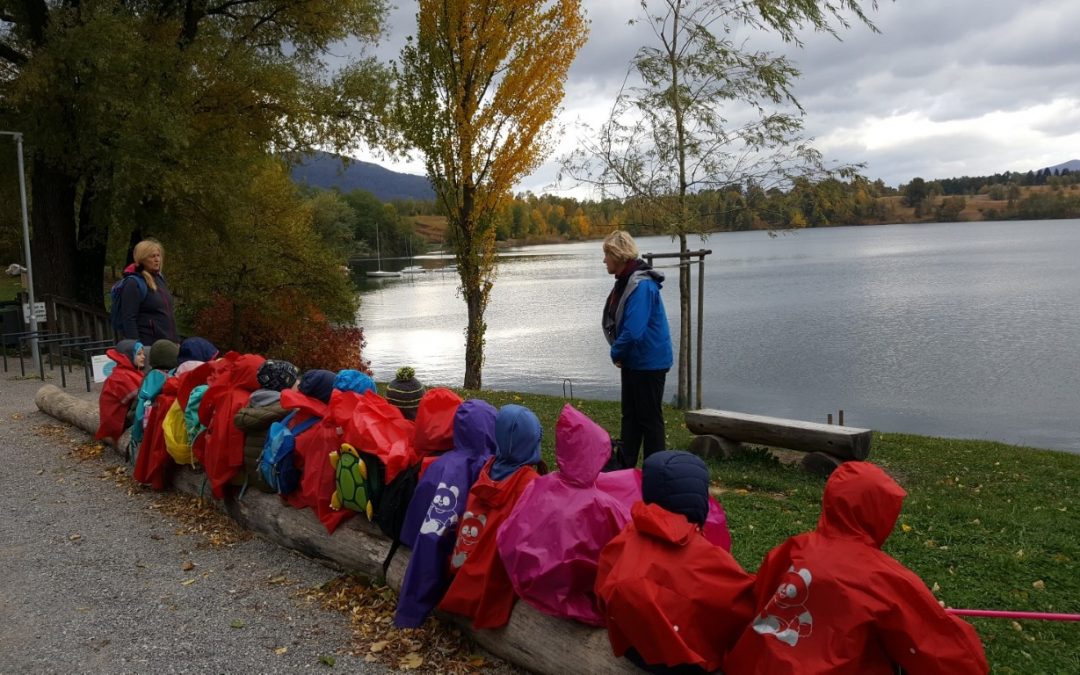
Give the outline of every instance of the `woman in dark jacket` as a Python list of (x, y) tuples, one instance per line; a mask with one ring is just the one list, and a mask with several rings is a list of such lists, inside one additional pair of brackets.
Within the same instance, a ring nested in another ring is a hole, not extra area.
[(173, 300), (161, 271), (163, 262), (163, 246), (154, 239), (140, 241), (134, 248), (133, 255), (135, 262), (124, 271), (125, 279), (121, 293), (121, 317), (123, 325), (123, 338), (138, 340), (144, 344), (150, 345), (162, 338), (177, 342), (177, 337), (173, 309)]

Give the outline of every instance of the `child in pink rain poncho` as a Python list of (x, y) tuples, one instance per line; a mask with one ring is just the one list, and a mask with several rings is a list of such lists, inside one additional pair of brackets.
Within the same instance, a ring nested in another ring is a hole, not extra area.
[(629, 521), (629, 511), (613, 496), (597, 487), (597, 477), (610, 455), (611, 443), (608, 433), (570, 405), (565, 405), (556, 426), (556, 459), (559, 471), (536, 479), (526, 487), (514, 510), (498, 531), (497, 546), (515, 592), (533, 607), (549, 615), (574, 619), (592, 625), (601, 626), (605, 623), (596, 608), (594, 589), (599, 552)]

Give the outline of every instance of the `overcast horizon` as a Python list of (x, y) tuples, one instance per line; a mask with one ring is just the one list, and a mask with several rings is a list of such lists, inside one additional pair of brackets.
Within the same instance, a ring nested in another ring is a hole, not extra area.
[[(761, 33), (746, 34), (754, 47), (786, 54), (803, 73), (792, 89), (805, 111), (805, 133), (828, 162), (865, 164), (862, 174), (896, 188), (917, 176), (928, 180), (1014, 171), (1026, 172), (1080, 158), (1080, 55), (1073, 29), (1080, 24), (1080, 1), (1036, 0), (1025, 2), (957, 0), (945, 4), (929, 0), (883, 2), (869, 16), (881, 33), (860, 25), (839, 32), (840, 41), (824, 33), (803, 32), (803, 49), (781, 43), (775, 36)], [(638, 2), (627, 0), (581, 0), (591, 24), (591, 35), (570, 70), (559, 122), (562, 140), (546, 162), (514, 190), (591, 197), (583, 191), (554, 186), (558, 159), (575, 147), (584, 125), (597, 129), (605, 120), (635, 51), (653, 37), (646, 27), (627, 24), (638, 15)], [(396, 59), (406, 36), (415, 32), (416, 0), (398, 0), (388, 16), (386, 37), (374, 52), (382, 60)], [(391, 161), (363, 149), (347, 153), (398, 171), (424, 175), (422, 161)]]

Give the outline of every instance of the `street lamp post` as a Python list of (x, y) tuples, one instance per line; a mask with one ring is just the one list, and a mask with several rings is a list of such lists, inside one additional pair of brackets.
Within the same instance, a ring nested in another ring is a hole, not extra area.
[(30, 340), (32, 360), (37, 363), (39, 357), (38, 353), (37, 322), (34, 310), (35, 304), (34, 288), (26, 194), (22, 136), (21, 132), (0, 131), (0, 135), (8, 135), (13, 137), (16, 143), (18, 160), (23, 240), (25, 260), (27, 272), (27, 283), (29, 315), (29, 325), (32, 336)]

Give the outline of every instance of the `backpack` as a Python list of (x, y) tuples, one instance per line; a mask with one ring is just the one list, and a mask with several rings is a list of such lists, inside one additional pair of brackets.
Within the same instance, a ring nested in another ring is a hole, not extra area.
[(384, 534), (391, 538), (391, 546), (383, 564), (383, 573), (384, 579), (395, 554), (401, 544), (400, 537), (408, 507), (418, 484), (420, 469), (420, 464), (416, 463), (402, 470), (389, 484), (385, 485), (379, 498), (372, 521), (376, 523)]
[(295, 455), (295, 438), (321, 420), (315, 415), (293, 427), (288, 426), (295, 417), (297, 411), (293, 411), (283, 419), (272, 423), (269, 429), (259, 464), (259, 471), (266, 483), (278, 494), (284, 495), (295, 491), (299, 486), (301, 471), (296, 468)]
[(336, 510), (344, 508), (364, 514), (372, 521), (378, 507), (383, 488), (385, 472), (382, 462), (371, 454), (356, 450), (351, 444), (343, 443), (340, 450), (330, 453), (330, 462), (334, 466), (336, 488), (331, 500), (331, 507)]
[(177, 464), (195, 466), (195, 461), (188, 438), (184, 415), (184, 410), (177, 399), (171, 405), (165, 417), (163, 424), (163, 431), (167, 451)]
[(110, 321), (114, 334), (119, 335), (123, 335), (123, 315), (121, 311), (121, 304), (123, 288), (128, 279), (134, 279), (138, 287), (140, 294), (140, 300), (144, 300), (148, 294), (149, 290), (145, 280), (138, 274), (125, 274), (118, 280), (113, 285), (110, 289), (111, 306), (110, 311)]

